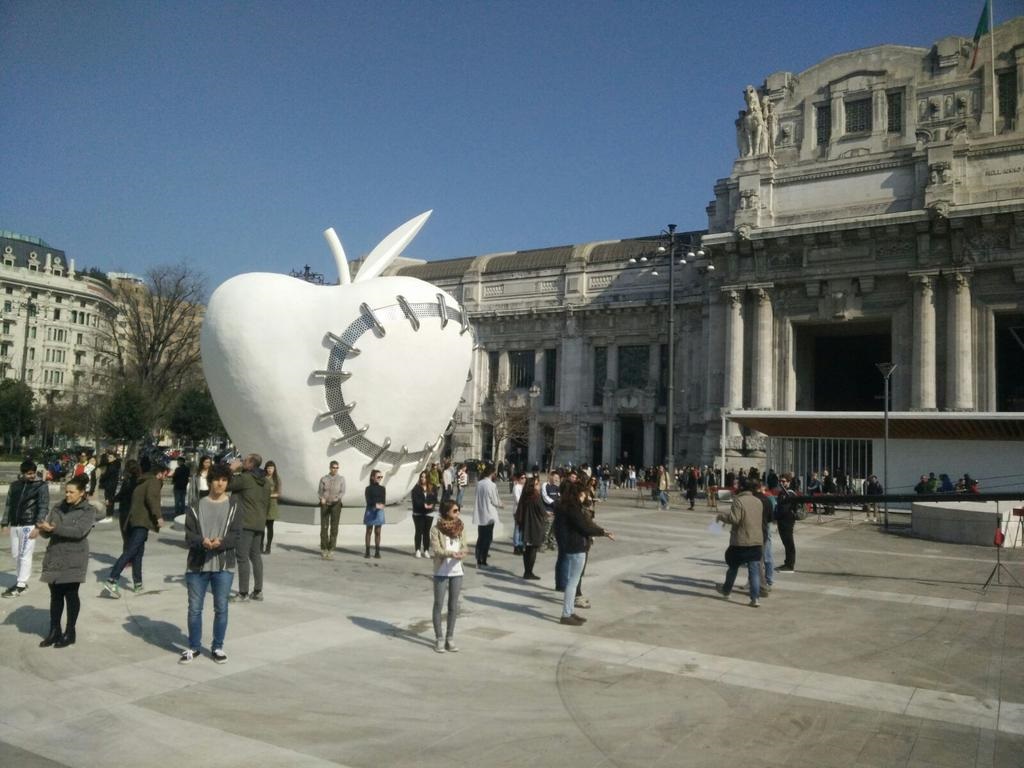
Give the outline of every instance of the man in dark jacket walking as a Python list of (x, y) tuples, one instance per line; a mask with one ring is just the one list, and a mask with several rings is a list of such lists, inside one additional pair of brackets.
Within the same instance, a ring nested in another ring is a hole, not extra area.
[(121, 597), (118, 581), (123, 570), (130, 561), (132, 566), (133, 590), (136, 594), (143, 590), (142, 575), (142, 565), (145, 547), (149, 532), (158, 532), (163, 524), (161, 501), (161, 493), (164, 480), (169, 474), (169, 469), (165, 464), (155, 463), (150, 471), (142, 475), (133, 490), (127, 528), (127, 535), (122, 553), (112, 568), (107, 580), (103, 585), (104, 590), (114, 598)]
[(0, 530), (10, 529), (11, 553), (16, 566), (16, 583), (1, 593), (3, 598), (19, 597), (26, 591), (28, 580), (31, 576), (32, 560), (35, 544), (35, 538), (30, 536), (36, 524), (45, 518), (48, 511), (48, 487), (46, 482), (36, 477), (37, 465), (30, 460), (26, 460), (20, 466), (20, 477), (11, 484), (8, 492), (7, 499), (0, 525)]
[[(237, 549), (238, 592), (232, 601), (243, 602), (251, 600), (263, 601), (263, 575), (262, 552), (263, 537), (270, 505), (271, 488), (262, 469), (263, 460), (261, 455), (253, 453), (246, 456), (243, 462), (234, 462), (230, 468), (235, 472), (228, 487), (232, 498), (240, 503), (242, 514), (242, 528)], [(253, 590), (250, 596), (249, 588), (250, 572), (253, 578)]]

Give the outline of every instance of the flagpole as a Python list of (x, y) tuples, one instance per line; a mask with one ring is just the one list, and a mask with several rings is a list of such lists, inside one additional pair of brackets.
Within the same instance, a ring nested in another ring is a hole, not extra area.
[(993, 0), (988, 0), (989, 25), (990, 43), (990, 58), (992, 85), (993, 123), (992, 127), (993, 137), (997, 136), (997, 123), (999, 115), (999, 106), (997, 98), (997, 74), (995, 68), (995, 58), (994, 54), (995, 40), (995, 24), (993, 4)]

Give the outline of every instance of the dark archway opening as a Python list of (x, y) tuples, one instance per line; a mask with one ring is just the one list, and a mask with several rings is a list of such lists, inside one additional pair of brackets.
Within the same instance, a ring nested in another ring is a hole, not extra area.
[(620, 436), (618, 461), (625, 465), (644, 466), (644, 461), (643, 447), (644, 439), (643, 419), (639, 416), (619, 416), (619, 432)]
[(804, 326), (796, 329), (797, 343), (797, 410), (836, 411), (879, 411), (883, 409), (883, 380), (876, 363), (891, 362), (892, 346), (889, 322), (885, 320)]
[(1024, 354), (1024, 315), (997, 315), (995, 319), (996, 375), (996, 411), (1024, 412)]

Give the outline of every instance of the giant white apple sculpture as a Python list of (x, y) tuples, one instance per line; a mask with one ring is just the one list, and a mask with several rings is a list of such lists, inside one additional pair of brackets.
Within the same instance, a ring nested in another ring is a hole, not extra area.
[(381, 470), (390, 500), (397, 500), (411, 489), (424, 466), (437, 456), (443, 435), (458, 404), (470, 369), (473, 340), (464, 309), (449, 294), (423, 281), (403, 276), (378, 277), (418, 232), (430, 214), (429, 210), (395, 230), (364, 260), (353, 281), (343, 249), (333, 230), (324, 233), (332, 248), (340, 275), (340, 285), (322, 286), (280, 274), (252, 273), (235, 276), (218, 287), (211, 297), (201, 331), (202, 366), (212, 395), (231, 439), (243, 453), (256, 452), (275, 461), (282, 478), (282, 502), (303, 505), (318, 504), (317, 485), (332, 459), (338, 461), (347, 486), (344, 505), (362, 506), (371, 468)]

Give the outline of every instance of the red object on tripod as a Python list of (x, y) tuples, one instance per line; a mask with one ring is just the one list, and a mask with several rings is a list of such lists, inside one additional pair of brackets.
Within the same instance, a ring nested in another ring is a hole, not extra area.
[(994, 547), (1002, 547), (1005, 540), (1005, 535), (1001, 527), (997, 527), (994, 538)]

